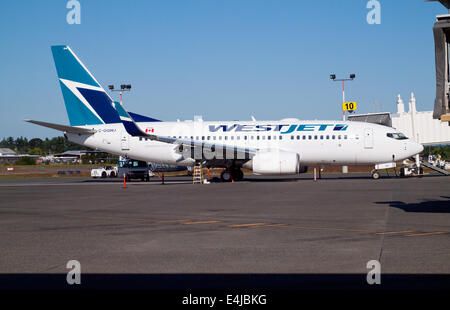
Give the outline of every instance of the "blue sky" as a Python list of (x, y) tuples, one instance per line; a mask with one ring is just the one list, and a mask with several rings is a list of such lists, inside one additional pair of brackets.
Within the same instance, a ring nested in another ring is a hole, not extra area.
[(66, 0), (45, 1), (15, 0), (3, 5), (0, 15), (1, 46), (0, 51), (0, 105), (0, 139), (7, 136), (44, 137), (58, 136), (59, 132), (23, 122), (27, 118), (64, 124), (68, 121), (50, 50), (51, 45), (68, 44), (105, 88), (109, 84), (131, 83), (133, 90), (124, 96), (124, 104), (128, 110), (164, 120), (192, 119), (194, 115), (203, 115), (204, 120), (247, 120), (252, 115), (261, 120), (295, 117), (302, 119), (341, 119), (341, 84), (329, 80), (329, 74), (334, 73), (340, 77), (355, 72), (357, 78), (346, 85), (346, 99), (357, 101), (359, 113), (372, 112), (375, 100), (386, 111), (395, 112), (396, 95), (400, 92), (406, 104), (411, 91), (415, 92), (418, 110), (432, 110), (435, 92), (434, 44), (432, 30), (436, 15), (447, 13), (439, 3), (426, 3), (422, 0), (381, 0), (381, 25), (369, 25), (366, 21), (366, 0), (281, 1), (269, 0), (178, 0), (144, 1), (81, 0), (81, 25), (69, 25), (66, 21)]

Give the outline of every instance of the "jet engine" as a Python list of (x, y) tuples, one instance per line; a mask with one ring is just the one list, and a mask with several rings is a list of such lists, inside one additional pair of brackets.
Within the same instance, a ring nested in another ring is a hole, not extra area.
[(295, 174), (299, 173), (306, 172), (307, 167), (300, 166), (300, 158), (299, 154), (293, 152), (289, 152), (280, 150), (269, 150), (267, 151), (261, 151), (255, 154), (251, 161), (243, 165), (245, 166), (243, 167), (252, 169), (254, 173), (259, 174), (270, 174), (275, 175), (280, 174)]

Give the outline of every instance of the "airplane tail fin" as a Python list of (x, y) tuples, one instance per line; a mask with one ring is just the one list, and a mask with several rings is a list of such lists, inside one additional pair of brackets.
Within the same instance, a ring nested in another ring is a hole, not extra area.
[(105, 91), (99, 83), (70, 48), (69, 46), (63, 45), (51, 47), (52, 52), (69, 120), (71, 126), (90, 125), (113, 123), (121, 123), (118, 113), (114, 107), (112, 99)]

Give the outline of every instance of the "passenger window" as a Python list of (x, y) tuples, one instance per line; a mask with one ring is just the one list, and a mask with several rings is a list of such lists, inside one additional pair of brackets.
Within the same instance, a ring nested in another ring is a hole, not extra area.
[(294, 140), (294, 136), (292, 134), (291, 136), (291, 140)]
[(332, 137), (333, 141), (335, 139), (335, 135), (333, 135)]
[(327, 140), (330, 138), (328, 134), (326, 137)]
[(306, 140), (306, 136), (304, 135), (302, 136), (303, 140)]
[(339, 135), (337, 136), (339, 140), (341, 139), (341, 135)]
[(316, 135), (314, 135), (314, 139), (317, 140), (318, 138), (318, 136)]
[(320, 139), (323, 140), (324, 136), (322, 135), (320, 135)]
[(308, 139), (311, 140), (312, 138), (311, 134), (310, 136), (309, 134)]
[(279, 139), (280, 140), (282, 140), (282, 136), (280, 134)]
[(344, 139), (347, 139), (347, 135), (344, 135)]

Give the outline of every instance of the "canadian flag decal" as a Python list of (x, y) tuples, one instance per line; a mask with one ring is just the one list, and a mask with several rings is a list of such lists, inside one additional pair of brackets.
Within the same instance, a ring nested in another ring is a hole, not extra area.
[(147, 133), (154, 133), (154, 128), (146, 128), (145, 131)]

